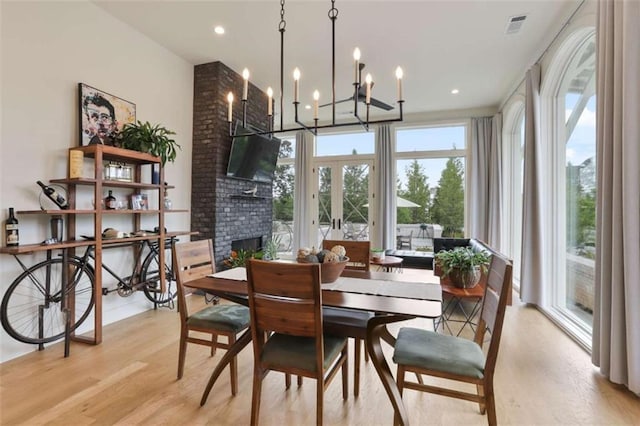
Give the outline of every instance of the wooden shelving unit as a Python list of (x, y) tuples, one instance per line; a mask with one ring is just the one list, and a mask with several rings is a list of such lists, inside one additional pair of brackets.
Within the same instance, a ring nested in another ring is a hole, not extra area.
[[(71, 336), (75, 340), (95, 344), (102, 343), (102, 245), (107, 245), (147, 240), (157, 240), (159, 247), (159, 261), (162, 265), (165, 260), (165, 239), (181, 235), (191, 235), (196, 233), (190, 231), (178, 232), (165, 232), (164, 213), (186, 213), (188, 209), (177, 209), (165, 210), (163, 200), (163, 192), (174, 187), (162, 184), (141, 183), (141, 169), (143, 165), (160, 165), (160, 182), (164, 182), (164, 172), (160, 158), (144, 153), (103, 145), (82, 146), (69, 149), (84, 152), (84, 157), (93, 159), (94, 177), (51, 179), (51, 183), (68, 185), (69, 209), (18, 211), (20, 215), (29, 214), (64, 215), (66, 220), (66, 240), (55, 244), (32, 244), (0, 248), (0, 253), (15, 255), (43, 251), (62, 249), (73, 255), (77, 247), (95, 246), (94, 252), (95, 262), (94, 317), (94, 335), (92, 339), (82, 336)], [(158, 208), (141, 210), (128, 209), (110, 210), (104, 209), (98, 201), (94, 209), (76, 209), (78, 186), (92, 186), (94, 200), (102, 200), (104, 192), (102, 188), (122, 188), (132, 190), (132, 194), (138, 194), (142, 191), (158, 191)], [(140, 215), (157, 215), (158, 233), (126, 238), (110, 239), (102, 239), (103, 215), (131, 215), (133, 219), (133, 230), (140, 230)], [(103, 179), (103, 161), (115, 161), (133, 165), (134, 177), (132, 182)], [(94, 231), (92, 239), (81, 238), (76, 233), (76, 215), (93, 215)], [(164, 288), (165, 276), (164, 268), (159, 268), (161, 284)]]

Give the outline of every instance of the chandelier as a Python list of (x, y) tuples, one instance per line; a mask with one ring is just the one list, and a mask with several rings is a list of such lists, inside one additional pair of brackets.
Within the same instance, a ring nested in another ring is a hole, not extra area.
[[(373, 82), (370, 74), (366, 74), (363, 85), (362, 72), (364, 65), (360, 61), (361, 51), (356, 47), (353, 54), (354, 62), (354, 70), (353, 114), (355, 121), (336, 123), (336, 103), (349, 100), (336, 101), (335, 64), (335, 27), (338, 14), (338, 10), (335, 6), (335, 0), (331, 0), (331, 8), (328, 13), (332, 28), (332, 67), (332, 102), (321, 106), (332, 106), (332, 121), (328, 124), (318, 125), (319, 103), (320, 93), (316, 89), (313, 94), (313, 106), (314, 116), (312, 125), (307, 125), (300, 121), (298, 116), (299, 98), (299, 84), (301, 73), (297, 67), (293, 72), (294, 91), (293, 102), (295, 117), (295, 122), (299, 127), (284, 128), (284, 36), (286, 27), (285, 14), (285, 0), (280, 0), (280, 21), (278, 27), (280, 34), (280, 125), (278, 130), (274, 130), (274, 105), (273, 90), (270, 86), (267, 90), (268, 103), (267, 108), (268, 130), (257, 130), (250, 133), (243, 129), (242, 136), (250, 134), (261, 135), (268, 135), (305, 130), (317, 135), (318, 129), (360, 125), (368, 132), (370, 124), (380, 124), (403, 121), (403, 111), (402, 82), (403, 72), (401, 68), (397, 67), (395, 74), (397, 81), (397, 101), (399, 112), (398, 117), (373, 120), (369, 119), (371, 105), (373, 100), (375, 106), (382, 105), (383, 109), (390, 110), (394, 108), (376, 100), (371, 97)], [(242, 74), (243, 78), (242, 109), (242, 128), (247, 128), (246, 118), (247, 113), (249, 70), (245, 68)], [(229, 133), (230, 137), (241, 136), (234, 134), (232, 122), (234, 95), (230, 91), (227, 96)], [(364, 119), (359, 116), (358, 103), (364, 99), (366, 109)]]

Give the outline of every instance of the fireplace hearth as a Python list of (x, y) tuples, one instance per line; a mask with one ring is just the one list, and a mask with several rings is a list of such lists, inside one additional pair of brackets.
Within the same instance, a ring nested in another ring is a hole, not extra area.
[(262, 235), (254, 238), (249, 238), (238, 240), (232, 240), (231, 245), (231, 251), (237, 251), (241, 250), (248, 251), (255, 253), (262, 249)]

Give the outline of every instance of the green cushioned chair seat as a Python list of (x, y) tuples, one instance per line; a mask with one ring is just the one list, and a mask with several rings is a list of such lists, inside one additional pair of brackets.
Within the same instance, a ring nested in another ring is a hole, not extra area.
[[(264, 346), (262, 354), (262, 360), (268, 367), (276, 367), (280, 366), (289, 368), (294, 367), (309, 371), (315, 372), (316, 355), (315, 350), (315, 338), (307, 337), (292, 336), (276, 333), (271, 336)], [(324, 335), (324, 369), (326, 370), (336, 358), (341, 351), (346, 342), (346, 338)]]
[(399, 365), (414, 366), (444, 372), (472, 377), (480, 379), (484, 376), (485, 357), (480, 346), (470, 340), (419, 329), (405, 327), (400, 330), (395, 346), (393, 361)]
[(372, 312), (352, 310), (348, 309), (327, 307), (322, 309), (325, 334), (329, 334), (344, 335), (343, 327), (362, 329), (362, 336), (351, 336), (364, 338), (366, 334), (367, 321), (375, 315)]
[(250, 317), (249, 308), (241, 305), (216, 305), (204, 309), (190, 316), (187, 320), (187, 324), (194, 327), (207, 328), (214, 328), (225, 331), (240, 331), (248, 327), (250, 323)]

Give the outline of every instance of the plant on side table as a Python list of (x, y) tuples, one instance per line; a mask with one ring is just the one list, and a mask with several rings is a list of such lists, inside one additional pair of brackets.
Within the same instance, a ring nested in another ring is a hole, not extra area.
[(383, 249), (378, 248), (374, 248), (372, 249), (371, 250), (371, 259), (375, 261), (381, 261), (385, 259), (385, 250)]
[(479, 281), (482, 273), (486, 271), (489, 264), (490, 258), (489, 254), (483, 251), (474, 251), (469, 247), (457, 247), (451, 250), (441, 251), (435, 255), (437, 264), (441, 269), (444, 277), (448, 277), (455, 286), (462, 288), (473, 288)]

